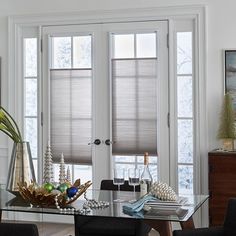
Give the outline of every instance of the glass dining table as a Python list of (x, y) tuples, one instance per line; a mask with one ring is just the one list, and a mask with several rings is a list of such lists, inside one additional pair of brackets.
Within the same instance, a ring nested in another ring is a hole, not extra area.
[[(179, 222), (183, 230), (186, 229), (194, 228), (193, 215), (203, 204), (208, 199), (208, 195), (189, 195), (183, 196), (186, 200), (184, 204), (176, 208), (168, 207), (164, 208), (159, 206), (149, 207), (148, 211), (143, 210), (134, 214), (128, 214), (123, 211), (123, 206), (139, 198), (139, 193), (120, 191), (111, 191), (88, 189), (86, 192), (86, 199), (93, 199), (99, 202), (103, 202), (110, 203), (105, 207), (93, 208), (86, 211), (81, 211), (86, 201), (83, 197), (81, 197), (73, 203), (67, 210), (59, 209), (55, 207), (45, 208), (37, 206), (33, 206), (25, 201), (19, 196), (15, 196), (3, 189), (0, 189), (0, 219), (2, 220), (2, 211), (22, 212), (46, 214), (53, 214), (65, 216), (66, 215), (72, 215), (75, 217), (80, 214), (84, 215), (85, 214), (90, 217), (98, 216), (102, 217), (125, 218), (133, 218), (142, 219), (153, 228), (159, 232), (161, 236), (171, 236), (172, 234), (171, 221)], [(118, 197), (121, 201), (115, 201)]]

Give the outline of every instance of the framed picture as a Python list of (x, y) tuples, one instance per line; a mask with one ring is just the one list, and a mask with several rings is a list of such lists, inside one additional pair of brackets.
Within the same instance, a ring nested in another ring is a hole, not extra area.
[(2, 92), (2, 87), (1, 89), (2, 85), (1, 87), (2, 83), (2, 75), (1, 77), (2, 73), (1, 67), (2, 63), (2, 59), (0, 56), (0, 106), (2, 103), (2, 99), (1, 101), (2, 94), (1, 90)]
[(233, 99), (233, 105), (235, 113), (235, 118), (236, 116), (236, 49), (231, 49), (227, 50), (224, 50), (224, 70), (225, 88), (225, 93), (230, 93)]

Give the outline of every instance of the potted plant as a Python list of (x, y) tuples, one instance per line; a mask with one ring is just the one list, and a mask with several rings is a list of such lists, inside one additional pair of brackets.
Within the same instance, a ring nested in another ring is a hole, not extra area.
[(230, 94), (228, 93), (226, 93), (224, 97), (224, 100), (221, 113), (220, 120), (220, 124), (218, 132), (217, 137), (218, 138), (223, 140), (223, 150), (228, 151), (233, 151), (234, 149), (234, 139), (236, 138), (235, 125), (235, 114), (233, 109), (232, 98)]

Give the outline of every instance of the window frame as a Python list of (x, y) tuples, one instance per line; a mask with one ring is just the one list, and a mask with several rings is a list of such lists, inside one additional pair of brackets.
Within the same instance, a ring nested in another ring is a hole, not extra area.
[[(169, 79), (172, 80), (175, 78), (175, 71), (173, 61), (175, 57), (174, 48), (174, 33), (176, 29), (175, 23), (180, 19), (185, 20), (193, 20), (196, 33), (194, 37), (196, 41), (195, 48), (194, 72), (196, 81), (194, 95), (197, 96), (195, 103), (196, 123), (195, 127), (198, 131), (195, 137), (195, 155), (199, 157), (195, 162), (196, 177), (195, 188), (195, 193), (208, 193), (208, 186), (203, 179), (207, 179), (207, 164), (206, 160), (207, 152), (207, 126), (206, 89), (201, 89), (206, 87), (206, 64), (207, 58), (206, 51), (206, 8), (203, 4), (198, 6), (168, 7), (145, 9), (131, 9), (106, 11), (88, 12), (82, 12), (70, 14), (58, 15), (57, 14), (29, 16), (13, 16), (8, 18), (9, 34), (9, 46), (8, 51), (9, 55), (8, 64), (8, 73), (9, 77), (8, 84), (8, 104), (7, 109), (15, 118), (22, 130), (23, 118), (23, 113), (22, 100), (18, 98), (23, 98), (22, 89), (22, 80), (23, 76), (22, 65), (20, 62), (23, 53), (20, 46), (22, 41), (23, 30), (30, 27), (36, 30), (39, 41), (38, 50), (39, 48), (39, 78), (42, 78), (41, 65), (41, 27), (48, 25), (60, 25), (62, 21), (65, 24), (75, 24), (92, 23), (127, 22), (168, 19), (169, 23), (169, 37), (168, 41), (169, 49)], [(173, 142), (170, 146), (170, 159), (175, 160), (174, 150), (176, 150), (176, 143)], [(170, 173), (176, 173), (173, 166), (177, 165), (170, 165)], [(173, 118), (170, 116), (170, 128), (173, 128)], [(170, 83), (170, 94), (174, 89), (174, 85)], [(10, 155), (11, 143), (8, 141), (8, 152)], [(172, 106), (169, 113), (177, 114)], [(170, 175), (170, 182), (173, 183), (173, 179), (175, 175)], [(42, 172), (41, 162), (37, 171)], [(42, 156), (43, 151), (39, 149), (39, 156)], [(206, 217), (202, 219), (207, 222)], [(39, 135), (42, 136), (41, 130)]]

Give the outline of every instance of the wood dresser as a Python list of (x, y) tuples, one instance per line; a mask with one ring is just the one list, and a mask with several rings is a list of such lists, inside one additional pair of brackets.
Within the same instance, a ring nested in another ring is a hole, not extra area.
[(228, 152), (212, 151), (208, 153), (209, 163), (209, 196), (210, 194), (209, 203), (209, 226), (218, 226), (223, 224), (225, 214), (228, 201), (228, 199), (232, 197), (236, 197), (236, 152)]

